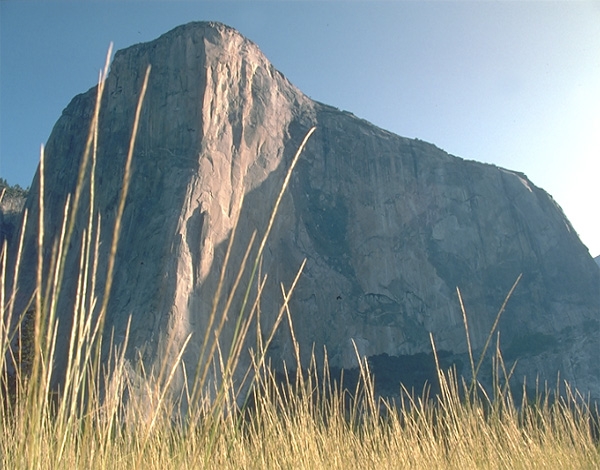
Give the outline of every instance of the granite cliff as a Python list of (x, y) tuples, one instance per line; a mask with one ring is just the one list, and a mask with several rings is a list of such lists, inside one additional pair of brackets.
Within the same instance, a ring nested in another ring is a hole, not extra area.
[[(183, 358), (190, 369), (194, 367), (234, 222), (240, 216), (231, 264), (236, 267), (253, 230), (263, 230), (289, 163), (307, 130), (317, 126), (296, 168), (265, 251), (261, 269), (270, 275), (261, 300), (261, 322), (268, 328), (283, 301), (279, 283), (289, 286), (303, 259), (308, 260), (290, 304), (303, 364), (307, 366), (312, 349), (321, 357), (325, 345), (332, 368), (356, 368), (355, 344), (360, 354), (369, 357), (382, 393), (397, 393), (399, 380), (420, 387), (430, 376), (430, 331), (443, 357), (469, 372), (466, 341), (456, 287), (460, 287), (468, 314), (475, 353), (480, 351), (502, 302), (518, 275), (523, 275), (498, 325), (506, 361), (519, 360), (514, 377), (532, 384), (537, 376), (555, 383), (557, 371), (581, 391), (600, 398), (600, 270), (554, 200), (521, 173), (452, 156), (429, 143), (396, 136), (348, 113), (309, 99), (272, 66), (256, 46), (229, 27), (215, 23), (191, 23), (172, 30), (156, 40), (116, 52), (107, 81), (99, 123), (94, 208), (102, 217), (102, 227), (112, 227), (137, 98), (147, 64), (152, 66), (133, 162), (133, 176), (126, 204), (105, 334), (114, 329), (116, 342), (122, 341), (130, 314), (132, 323), (127, 357), (132, 360), (140, 353), (148, 366), (163, 358), (166, 343), (182, 344), (189, 333), (194, 334)], [(65, 199), (74, 189), (96, 96), (96, 88), (72, 99), (55, 126), (46, 147), (46, 260), (51, 256), (50, 235), (59, 233)], [(75, 225), (73, 252), (67, 261), (60, 312), (68, 312), (77, 285), (78, 242), (88, 222), (83, 209)], [(284, 322), (268, 352), (275, 366), (295, 364), (289, 330)], [(33, 228), (25, 239), (24, 266), (35, 266), (36, 236)], [(97, 279), (103, 279), (111, 231), (102, 231)], [(33, 276), (24, 273), (20, 282), (21, 306), (31, 296)], [(32, 221), (37, 220), (38, 174), (27, 202)], [(68, 342), (69, 314), (62, 313), (59, 345)], [(236, 268), (226, 274), (226, 286), (232, 286)], [(237, 199), (244, 194), (244, 206), (238, 215)], [(91, 203), (84, 190), (83, 207)], [(226, 337), (232, 334), (233, 325), (226, 326)]]

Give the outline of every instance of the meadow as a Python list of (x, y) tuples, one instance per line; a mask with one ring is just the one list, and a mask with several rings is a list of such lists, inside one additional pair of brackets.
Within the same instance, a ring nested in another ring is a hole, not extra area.
[[(47, 233), (37, 232), (38, 266), (21, 266), (20, 257), (28, 224), (28, 214), (11, 248), (16, 254), (16, 262), (10, 264), (6, 242), (0, 255), (0, 308), (2, 315), (0, 334), (0, 468), (141, 468), (145, 470), (171, 468), (363, 468), (500, 469), (563, 468), (600, 468), (597, 408), (566, 384), (561, 384), (565, 391), (555, 400), (544, 386), (533, 400), (525, 394), (517, 404), (507, 384), (512, 372), (504, 363), (499, 346), (494, 351), (491, 332), (482, 354), (492, 354), (495, 382), (490, 392), (476, 380), (482, 361), (471, 354), (472, 380), (459, 377), (454, 369), (437, 368), (440, 393), (430, 397), (427, 386), (419, 395), (398, 386), (399, 401), (377, 396), (367, 359), (359, 357), (360, 378), (351, 388), (329, 374), (328, 361), (284, 374), (276, 374), (267, 361), (267, 350), (276, 328), (288, 321), (299, 358), (299, 345), (295, 342), (287, 300), (293, 295), (294, 284), (285, 288), (280, 314), (272, 330), (258, 336), (268, 339), (251, 347), (252, 364), (244, 377), (253, 393), (241, 395), (239, 383), (239, 358), (251, 342), (247, 334), (257, 315), (258, 302), (245, 304), (234, 312), (231, 301), (235, 292), (225, 292), (222, 281), (217, 289), (209, 322), (211, 334), (185, 341), (201, 341), (203, 357), (184, 392), (185, 413), (181, 413), (171, 390), (172, 381), (184, 350), (180, 350), (174, 363), (163, 363), (156, 374), (147, 376), (144, 396), (133, 393), (123, 346), (116, 348), (107, 364), (100, 359), (109, 299), (123, 211), (129, 185), (138, 121), (147, 82), (148, 70), (133, 125), (115, 224), (111, 227), (112, 237), (106, 278), (99, 279), (96, 271), (100, 223), (92, 208), (79, 208), (84, 186), (89, 189), (92, 202), (98, 117), (108, 64), (99, 81), (97, 103), (79, 173), (78, 188), (65, 203), (63, 230), (53, 239), (54, 255), (45, 268), (41, 253)], [(66, 257), (78, 210), (88, 210), (88, 227), (82, 231), (78, 298), (72, 313), (73, 325), (69, 345), (56, 345), (58, 319), (57, 308)], [(310, 136), (309, 132), (292, 162), (263, 234), (252, 238), (247, 253), (256, 244), (256, 258), (244, 258), (238, 266), (230, 266), (228, 255), (222, 268), (251, 273), (249, 285), (234, 284), (248, 300), (251, 288), (259, 291), (265, 280), (259, 269), (261, 255), (294, 166)], [(21, 275), (34, 276), (37, 287), (26, 310), (16, 312), (14, 304), (19, 279)], [(59, 391), (54, 386), (52, 364), (58, 348), (67, 349), (67, 366)], [(236, 318), (234, 340), (224, 355), (218, 340), (227, 316)], [(38, 226), (44, 227), (44, 153), (40, 162)], [(463, 310), (466, 339), (468, 344), (468, 317)], [(210, 379), (215, 370), (219, 375), (215, 382)], [(435, 337), (430, 338), (435, 357)], [(92, 183), (83, 186), (84, 177)]]

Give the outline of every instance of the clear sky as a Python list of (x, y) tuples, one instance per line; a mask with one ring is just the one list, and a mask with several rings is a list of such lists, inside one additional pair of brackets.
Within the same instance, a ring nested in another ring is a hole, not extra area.
[(279, 70), (311, 98), (349, 111), (399, 135), (430, 141), (451, 154), (524, 172), (537, 185), (548, 191), (559, 203), (594, 257), (600, 252), (600, 1), (529, 2), (451, 2), (239, 1), (135, 1), (76, 2), (0, 0), (0, 177), (27, 188), (37, 167), (40, 145), (47, 140), (52, 127), (72, 97), (94, 86), (111, 40), (117, 49), (153, 39), (180, 24), (198, 20), (224, 21), (255, 42)]

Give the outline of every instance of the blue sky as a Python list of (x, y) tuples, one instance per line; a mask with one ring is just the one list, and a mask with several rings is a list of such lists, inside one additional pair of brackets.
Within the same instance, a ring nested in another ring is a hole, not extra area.
[(515, 1), (503, 2), (447, 2), (241, 1), (169, 1), (41, 2), (2, 0), (0, 4), (0, 178), (28, 187), (38, 162), (40, 145), (46, 141), (56, 120), (73, 96), (94, 86), (111, 40), (117, 49), (156, 38), (177, 25), (198, 20), (216, 20), (230, 25), (255, 42), (277, 68), (309, 97), (351, 112), (397, 134), (429, 141), (451, 154), (524, 172), (534, 183), (548, 191), (561, 206), (593, 256), (600, 254), (600, 1), (565, 2)]

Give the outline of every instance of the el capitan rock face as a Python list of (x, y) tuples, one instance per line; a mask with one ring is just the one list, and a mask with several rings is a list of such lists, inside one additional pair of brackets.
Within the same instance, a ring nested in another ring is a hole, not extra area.
[[(557, 371), (582, 391), (600, 398), (600, 270), (554, 200), (520, 173), (454, 157), (428, 143), (396, 136), (348, 113), (310, 100), (278, 73), (254, 44), (232, 29), (217, 23), (193, 23), (176, 28), (154, 41), (117, 52), (105, 87), (99, 128), (95, 209), (102, 217), (102, 232), (98, 280), (104, 279), (108, 250), (137, 98), (147, 64), (153, 65), (133, 161), (133, 175), (125, 209), (106, 330), (114, 329), (117, 344), (124, 336), (129, 314), (132, 318), (128, 357), (133, 360), (139, 352), (149, 366), (163, 359), (165, 345), (172, 340), (177, 347), (190, 333), (194, 334), (183, 358), (189, 369), (194, 369), (241, 195), (245, 195), (226, 285), (232, 286), (241, 257), (254, 228), (262, 232), (291, 159), (308, 129), (317, 126), (293, 174), (264, 255), (262, 270), (270, 275), (261, 301), (261, 322), (268, 328), (283, 301), (279, 283), (289, 286), (302, 261), (308, 260), (290, 304), (304, 365), (308, 364), (313, 345), (318, 356), (325, 345), (332, 368), (356, 367), (355, 343), (360, 354), (371, 358), (375, 373), (393, 394), (399, 379), (419, 385), (423, 376), (422, 359), (431, 352), (430, 331), (447, 360), (468, 366), (462, 317), (455, 288), (460, 287), (469, 318), (472, 346), (479, 352), (507, 293), (520, 272), (524, 274), (500, 321), (501, 344), (507, 360), (519, 360), (514, 376), (556, 380)], [(74, 98), (56, 124), (46, 148), (46, 234), (59, 232), (66, 194), (73, 191), (97, 92), (93, 89)], [(289, 330), (284, 323), (269, 351), (275, 365), (295, 364)], [(77, 241), (66, 272), (60, 311), (68, 312), (76, 287)], [(34, 266), (36, 238), (33, 230), (26, 239), (25, 266)], [(88, 220), (84, 210), (75, 225), (75, 240), (81, 237)], [(31, 276), (22, 278), (21, 303), (32, 291)], [(36, 214), (37, 175), (26, 206)], [(64, 315), (58, 343), (67, 341), (69, 317)]]

